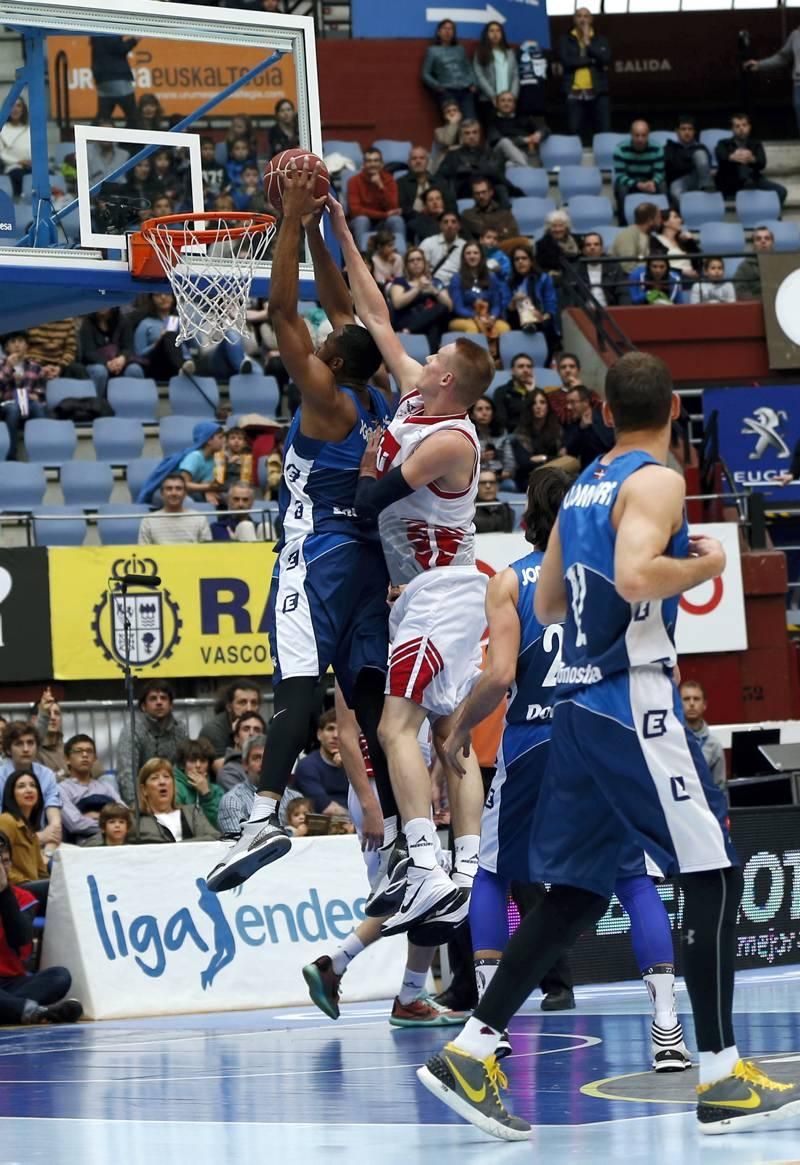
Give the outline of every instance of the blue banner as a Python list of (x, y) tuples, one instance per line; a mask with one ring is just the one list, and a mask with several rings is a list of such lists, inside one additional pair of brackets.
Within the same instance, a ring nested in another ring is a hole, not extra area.
[(737, 387), (706, 389), (702, 395), (706, 426), (712, 413), (717, 410), (720, 454), (728, 466), (735, 486), (740, 489), (759, 489), (769, 494), (771, 505), (800, 500), (800, 480), (782, 487), (779, 480), (781, 475), (789, 470), (795, 445), (800, 439), (800, 385), (742, 388)]
[(447, 4), (437, 0), (404, 0), (400, 3), (381, 3), (374, 0), (352, 0), (352, 25), (354, 37), (431, 39), (439, 22), (445, 19), (454, 20), (461, 39), (477, 39), (483, 26), (493, 20), (503, 24), (507, 39), (510, 43), (517, 44), (527, 40), (537, 40), (544, 49), (550, 46), (549, 29), (545, 0), (463, 0), (459, 3)]

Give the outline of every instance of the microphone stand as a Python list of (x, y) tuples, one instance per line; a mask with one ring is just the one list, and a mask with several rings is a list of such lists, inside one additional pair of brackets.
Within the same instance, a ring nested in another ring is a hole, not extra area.
[(131, 663), (131, 642), (132, 630), (127, 601), (128, 586), (134, 580), (125, 577), (110, 579), (108, 585), (112, 595), (112, 603), (121, 596), (123, 619), (123, 642), (122, 665), (123, 677), (130, 736), (130, 763), (132, 779), (134, 783), (134, 834), (136, 843), (140, 842), (140, 812), (137, 775), (138, 771), (135, 732), (135, 711), (134, 684)]

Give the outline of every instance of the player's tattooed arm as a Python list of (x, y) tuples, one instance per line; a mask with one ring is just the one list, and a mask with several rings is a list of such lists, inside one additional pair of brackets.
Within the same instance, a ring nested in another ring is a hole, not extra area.
[(567, 598), (558, 520), (557, 520), (550, 534), (541, 567), (534, 597), (534, 612), (539, 622), (544, 625), (563, 622), (567, 614)]

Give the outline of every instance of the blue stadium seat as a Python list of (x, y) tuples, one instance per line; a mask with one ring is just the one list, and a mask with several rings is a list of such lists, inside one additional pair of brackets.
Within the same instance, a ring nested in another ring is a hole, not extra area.
[(592, 149), (596, 166), (603, 171), (611, 171), (613, 167), (613, 157), (615, 149), (620, 142), (627, 140), (629, 135), (609, 132), (595, 133), (593, 138)]
[(397, 337), (400, 341), (408, 355), (421, 363), (425, 362), (427, 358), (431, 353), (427, 337), (425, 335), (406, 333), (398, 333)]
[(662, 194), (650, 194), (639, 192), (635, 192), (625, 196), (624, 203), (624, 212), (626, 221), (631, 224), (634, 220), (634, 213), (637, 206), (645, 202), (655, 205), (665, 212), (669, 209), (669, 200), (667, 196)]
[(507, 181), (523, 191), (524, 195), (538, 197), (547, 197), (549, 193), (549, 178), (545, 169), (519, 166), (507, 166), (505, 173)]
[(601, 224), (595, 228), (602, 238), (605, 250), (609, 249), (620, 232), (622, 228), (617, 225), (608, 223), (610, 224)]
[(329, 140), (324, 140), (322, 145), (323, 151), (323, 157), (335, 153), (341, 154), (351, 159), (354, 163), (357, 170), (361, 170), (363, 163), (363, 152), (359, 143), (354, 141), (337, 140), (333, 139)]
[(756, 225), (768, 227), (773, 233), (775, 240), (775, 251), (783, 252), (800, 250), (800, 225), (793, 221), (782, 221), (770, 219)]
[(381, 151), (385, 165), (397, 164), (402, 163), (403, 166), (407, 166), (409, 157), (412, 147), (412, 142), (408, 141), (392, 139), (377, 139), (372, 145)]
[(593, 195), (583, 194), (572, 197), (566, 207), (572, 221), (573, 230), (579, 235), (595, 229), (602, 224), (614, 224), (614, 209), (609, 199), (601, 195)]
[(70, 397), (83, 398), (92, 398), (97, 396), (95, 383), (89, 377), (85, 380), (79, 379), (58, 377), (48, 381), (46, 389), (46, 402), (48, 409), (53, 409), (63, 400)]
[(715, 168), (717, 164), (715, 152), (716, 146), (720, 140), (732, 137), (732, 128), (709, 128), (701, 131), (699, 139), (701, 143), (707, 147), (711, 155), (713, 165)]
[(13, 189), (10, 176), (1, 173), (0, 178), (0, 194), (10, 199), (13, 199)]
[(652, 144), (660, 146), (664, 148), (667, 142), (677, 140), (677, 135), (675, 131), (671, 130), (650, 130), (649, 139)]
[(510, 368), (512, 359), (518, 354), (527, 353), (532, 359), (535, 366), (545, 366), (547, 358), (547, 344), (543, 335), (539, 333), (530, 334), (519, 330), (510, 332), (500, 335), (499, 350), (503, 368)]
[(4, 461), (7, 457), (10, 449), (10, 437), (8, 429), (5, 424), (0, 424), (0, 462)]
[(725, 215), (725, 203), (721, 193), (715, 192), (690, 191), (680, 196), (680, 212), (687, 230), (697, 230), (704, 223), (715, 221), (720, 222), (724, 221)]
[(492, 400), (497, 388), (504, 384), (508, 383), (510, 376), (508, 370), (501, 370), (495, 373), (485, 395)]
[(66, 546), (81, 546), (85, 540), (87, 523), (80, 505), (40, 506), (34, 510), (33, 528), (35, 545), (47, 547)]
[(46, 486), (44, 471), (40, 464), (14, 461), (0, 462), (0, 509), (13, 512), (28, 510), (42, 504)]
[(155, 380), (148, 378), (118, 377), (110, 379), (107, 392), (108, 401), (116, 417), (134, 419), (152, 423), (157, 420), (158, 398), (158, 390)]
[(512, 199), (511, 208), (520, 230), (523, 235), (530, 235), (541, 229), (548, 214), (555, 210), (555, 202), (549, 198), (540, 198), (529, 196), (522, 198)]
[(489, 347), (488, 340), (482, 333), (476, 333), (468, 334), (460, 332), (448, 332), (443, 335), (442, 340), (442, 346), (455, 342), (460, 339), (468, 339), (484, 347), (488, 351)]
[(280, 392), (279, 386), (275, 377), (252, 373), (236, 374), (231, 377), (229, 383), (229, 393), (231, 406), (234, 413), (245, 413), (254, 412), (271, 417), (275, 417), (279, 406)]
[(539, 152), (542, 165), (546, 170), (551, 171), (562, 166), (578, 166), (582, 163), (583, 149), (580, 137), (576, 135), (551, 134), (540, 146)]
[(470, 197), (466, 198), (457, 198), (457, 208), (459, 215), (463, 214), (467, 210), (474, 206), (475, 202), (473, 198)]
[(173, 413), (198, 419), (214, 418), (219, 402), (219, 390), (216, 380), (211, 377), (194, 376), (190, 378), (182, 373), (170, 378), (168, 390), (170, 406)]
[(766, 219), (779, 219), (781, 214), (781, 206), (779, 197), (774, 191), (764, 190), (741, 190), (737, 192), (735, 201), (737, 218), (745, 229), (752, 229), (761, 224)]
[(197, 422), (206, 419), (196, 416), (173, 415), (162, 418), (159, 424), (159, 436), (163, 455), (168, 456), (177, 453), (192, 445), (192, 431)]
[(52, 465), (58, 465), (73, 458), (77, 445), (77, 436), (74, 423), (70, 421), (64, 421), (45, 419), (31, 419), (26, 423), (24, 431), (24, 443), (29, 461)]
[(563, 202), (567, 202), (577, 195), (586, 195), (597, 196), (601, 194), (602, 188), (602, 173), (596, 166), (578, 166), (562, 166), (558, 179), (559, 191)]
[(142, 422), (135, 419), (115, 417), (96, 419), (93, 424), (93, 440), (96, 456), (99, 460), (111, 462), (115, 464), (126, 463), (142, 455), (145, 437)]
[(723, 257), (726, 252), (734, 252), (739, 257), (725, 257), (724, 262), (726, 275), (731, 278), (742, 259), (742, 254), (746, 249), (744, 229), (737, 223), (726, 223), (712, 222), (702, 224), (699, 231), (701, 251), (708, 255), (718, 254)]
[(161, 462), (162, 458), (140, 458), (129, 463), (126, 470), (126, 479), (132, 502), (136, 500), (139, 491), (148, 477)]
[(112, 467), (109, 463), (102, 461), (74, 460), (61, 465), (60, 480), (64, 501), (68, 505), (95, 507), (109, 502), (114, 482)]
[[(151, 511), (147, 505), (137, 505), (133, 503), (109, 503), (98, 507), (98, 529), (100, 541), (103, 545), (137, 545), (141, 518)], [(133, 515), (128, 518), (121, 515)]]
[(535, 374), (536, 387), (544, 389), (546, 391), (550, 389), (559, 389), (563, 387), (561, 379), (557, 371), (544, 367), (536, 367)]

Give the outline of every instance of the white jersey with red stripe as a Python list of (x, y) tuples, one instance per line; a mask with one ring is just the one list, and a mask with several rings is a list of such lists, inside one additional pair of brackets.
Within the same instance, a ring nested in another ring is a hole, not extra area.
[(409, 496), (393, 504), (381, 513), (379, 520), (380, 535), (392, 583), (399, 585), (408, 583), (419, 574), (441, 567), (474, 565), (475, 506), (480, 468), (480, 449), (476, 432), (466, 413), (447, 416), (425, 416), (423, 398), (416, 389), (401, 400), (395, 416), (383, 435), (378, 456), (379, 477), (403, 464), (425, 439), (444, 431), (457, 431), (474, 449), (473, 475), (468, 488), (454, 493), (444, 492), (434, 483), (416, 490)]

